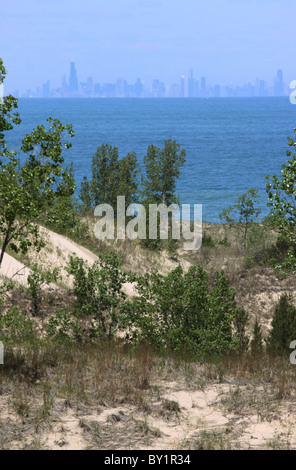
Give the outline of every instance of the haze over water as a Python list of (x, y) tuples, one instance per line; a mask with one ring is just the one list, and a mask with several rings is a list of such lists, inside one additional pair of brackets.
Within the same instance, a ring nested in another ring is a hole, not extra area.
[(64, 154), (67, 165), (73, 160), (78, 193), (83, 176), (90, 177), (92, 157), (99, 145), (108, 144), (118, 147), (120, 158), (131, 152), (135, 151), (141, 165), (149, 144), (154, 144), (162, 148), (165, 139), (174, 138), (186, 151), (187, 159), (178, 182), (176, 192), (180, 197), (180, 203), (203, 204), (203, 220), (220, 223), (219, 212), (234, 203), (238, 196), (251, 187), (259, 188), (261, 199), (262, 216), (268, 213), (264, 178), (266, 174), (280, 173), (280, 164), (286, 162), (287, 136), (292, 136), (296, 120), (296, 106), (292, 106), (288, 98), (260, 98), (226, 99), (136, 99), (74, 100), (19, 100), (19, 110), (22, 117), (22, 124), (7, 134), (9, 145), (14, 148), (20, 148), (21, 139), (39, 123), (44, 123), (48, 117), (58, 118), (65, 124), (72, 123), (75, 131), (75, 137), (71, 140), (73, 147)]

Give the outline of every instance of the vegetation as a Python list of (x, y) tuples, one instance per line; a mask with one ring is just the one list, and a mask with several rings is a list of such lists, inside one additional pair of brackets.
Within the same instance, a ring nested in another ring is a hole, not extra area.
[[(269, 200), (268, 205), (271, 209), (270, 218), (270, 224), (276, 227), (279, 231), (280, 238), (288, 243), (289, 247), (287, 254), (283, 262), (279, 263), (276, 267), (283, 272), (296, 271), (296, 233), (295, 229), (296, 223), (296, 166), (296, 154), (289, 150), (286, 153), (288, 158), (285, 164), (281, 164), (281, 176), (273, 175), (266, 175), (268, 181), (266, 185)], [(294, 138), (288, 137), (288, 145), (296, 150), (296, 127), (294, 130)]]
[(272, 326), (269, 336), (267, 340), (267, 344), (270, 351), (276, 354), (288, 354), (291, 342), (295, 340), (296, 336), (296, 309), (292, 301), (292, 297), (287, 295), (288, 294), (283, 294), (280, 298), (277, 304), (276, 304), (271, 326)]
[[(184, 408), (174, 399), (167, 398), (173, 383), (200, 401), (192, 403), (188, 415), (194, 415), (194, 407), (205, 408), (204, 391), (210, 386), (211, 402), (214, 396), (216, 415), (222, 410), (228, 421), (225, 428), (207, 429), (199, 416), (195, 418), (189, 440), (180, 443), (180, 447), (194, 449), (227, 449), (239, 444), (238, 435), (257, 417), (259, 422), (278, 420), (279, 409), (289, 397), (289, 407), (295, 403), (295, 371), (289, 362), (290, 345), (296, 338), (296, 307), (292, 295), (284, 293), (275, 304), (270, 329), (263, 322), (262, 307), (264, 298), (250, 314), (248, 299), (263, 270), (267, 270), (270, 283), (286, 281), (291, 293), (295, 277), (295, 155), (288, 151), (289, 160), (283, 167), (281, 179), (274, 175), (267, 185), (271, 213), (267, 224), (259, 224), (258, 193), (253, 187), (239, 197), (235, 204), (222, 212), (221, 217), (228, 227), (204, 229), (202, 250), (173, 259), (178, 243), (170, 239), (166, 245), (159, 239), (123, 245), (121, 258), (118, 242), (96, 245), (97, 261), (91, 264), (73, 254), (60, 270), (55, 265), (48, 270), (33, 262), (25, 289), (2, 278), (0, 284), (0, 340), (5, 344), (5, 364), (0, 366), (0, 386), (1, 406), (9, 406), (10, 414), (0, 419), (0, 448), (12, 448), (20, 441), (23, 448), (44, 448), (39, 436), (55, 427), (57, 413), (65, 415), (71, 409), (71, 419), (77, 418), (79, 428), (90, 448), (110, 448), (110, 438), (122, 449), (122, 439), (129, 435), (127, 446), (147, 446), (162, 434), (147, 422), (151, 416), (178, 424)], [(10, 248), (18, 254), (41, 250), (45, 245), (39, 234), (39, 224), (94, 246), (89, 227), (90, 210), (100, 203), (110, 203), (115, 209), (118, 195), (126, 195), (126, 205), (135, 202), (171, 205), (178, 202), (175, 186), (187, 154), (173, 139), (166, 140), (162, 149), (150, 144), (144, 159), (144, 173), (139, 184), (139, 167), (134, 152), (119, 160), (118, 148), (107, 145), (99, 146), (92, 160), (92, 180), (84, 179), (80, 190), (81, 207), (74, 194), (75, 187), (74, 168), (64, 166), (63, 151), (71, 147), (69, 139), (74, 135), (72, 127), (50, 118), (46, 127), (40, 125), (24, 138), (20, 155), (6, 147), (5, 136), (20, 120), (15, 99), (7, 96), (0, 104), (0, 228), (2, 239), (0, 266), (5, 252)], [(273, 448), (289, 447), (288, 436), (272, 436), (266, 445)], [(271, 268), (270, 259), (275, 251), (282, 275), (292, 270), (291, 278), (278, 278)], [(103, 424), (95, 419), (109, 407), (121, 408)], [(66, 264), (69, 287), (59, 285)], [(250, 423), (244, 422), (240, 431), (237, 416), (244, 420), (248, 414)], [(0, 81), (4, 80), (6, 72), (0, 60)], [(162, 272), (155, 267), (157, 257), (159, 265), (167, 263)], [(43, 288), (50, 283), (56, 284), (53, 291)], [(165, 246), (172, 258), (160, 252)], [(127, 270), (127, 261), (137, 270)], [(202, 410), (201, 416), (209, 416), (208, 410)], [(127, 405), (132, 414), (125, 418)], [(56, 446), (66, 446), (62, 438)], [(10, 415), (19, 420), (11, 424)], [(142, 413), (142, 422), (134, 418)], [(288, 145), (296, 147), (291, 138)], [(271, 230), (277, 230), (271, 239)], [(87, 418), (91, 409), (92, 419)], [(158, 250), (156, 258), (151, 255)]]
[(82, 202), (82, 212), (85, 213), (93, 212), (94, 208), (100, 204), (109, 204), (113, 207), (116, 216), (117, 196), (125, 196), (126, 207), (132, 203), (137, 201), (138, 195), (138, 187), (137, 178), (139, 173), (137, 158), (135, 153), (130, 153), (125, 157), (119, 160), (118, 148), (104, 144), (98, 148), (92, 160), (92, 178), (90, 182), (85, 176), (81, 185), (80, 198)]
[(234, 349), (234, 339), (232, 333), (232, 324), (237, 311), (234, 295), (223, 272), (217, 273), (213, 289), (210, 288), (208, 276), (200, 266), (193, 266), (185, 274), (179, 266), (165, 277), (155, 272), (137, 280), (137, 290), (139, 295), (131, 301), (124, 304), (123, 311), (125, 317), (124, 326), (128, 327), (127, 340), (137, 344), (143, 342), (148, 344), (160, 352), (185, 353), (194, 356), (220, 356)]
[(258, 218), (262, 210), (256, 207), (256, 202), (259, 198), (258, 194), (258, 190), (254, 188), (250, 188), (239, 197), (234, 205), (229, 207), (228, 209), (224, 209), (220, 215), (221, 220), (236, 228), (240, 232), (242, 236), (244, 249), (246, 249), (247, 243), (247, 238), (249, 231), (250, 227), (255, 223), (253, 222), (258, 222)]
[[(38, 223), (56, 203), (57, 198), (73, 193), (74, 189), (68, 170), (63, 168), (64, 159), (62, 155), (64, 149), (68, 149), (72, 146), (65, 138), (73, 137), (74, 133), (71, 125), (63, 126), (60, 121), (48, 118), (48, 129), (43, 125), (39, 125), (29, 134), (23, 138), (21, 150), (22, 154), (18, 155), (16, 151), (8, 149), (5, 140), (5, 133), (13, 128), (13, 124), (20, 124), (20, 119), (18, 113), (11, 114), (12, 109), (17, 107), (17, 101), (12, 97), (6, 97), (0, 104), (0, 146), (1, 154), (0, 183), (0, 231), (2, 235), (2, 245), (0, 255), (0, 268), (8, 245), (16, 252), (26, 253), (29, 247), (33, 244), (37, 250), (43, 246), (43, 242), (39, 235)], [(4, 80), (6, 71), (1, 60), (0, 65), (0, 82)]]
[(152, 144), (148, 148), (147, 153), (144, 157), (145, 173), (142, 177), (143, 193), (143, 199), (150, 203), (171, 205), (173, 203), (178, 203), (178, 199), (175, 194), (176, 182), (177, 179), (180, 175), (180, 168), (185, 164), (186, 151), (180, 148), (180, 145), (174, 140), (169, 139), (164, 141), (164, 148), (161, 149)]

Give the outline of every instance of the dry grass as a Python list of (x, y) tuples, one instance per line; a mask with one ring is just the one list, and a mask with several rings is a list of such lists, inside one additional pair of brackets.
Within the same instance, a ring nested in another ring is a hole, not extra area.
[[(44, 342), (35, 342), (27, 347), (5, 346), (5, 365), (0, 367), (0, 449), (221, 449), (296, 448), (296, 426), (293, 418), (296, 411), (296, 368), (289, 363), (289, 358), (276, 358), (265, 355), (259, 356), (228, 357), (218, 363), (197, 363), (169, 357), (161, 358), (154, 355), (149, 348), (142, 347), (135, 351), (128, 350), (122, 342), (78, 345)], [(237, 302), (249, 312), (252, 319), (258, 317), (266, 335), (268, 331), (275, 303), (283, 292), (296, 294), (295, 276), (279, 278), (270, 267), (257, 261), (249, 262), (235, 233), (222, 225), (204, 224), (204, 236), (208, 240), (199, 251), (190, 253), (179, 249), (176, 262), (165, 252), (157, 253), (144, 249), (134, 242), (126, 241), (99, 242), (92, 236), (82, 243), (96, 254), (114, 248), (122, 259), (124, 269), (143, 275), (153, 267), (165, 274), (181, 263), (185, 270), (192, 264), (202, 264), (213, 281), (214, 272), (223, 268), (237, 294)], [(73, 301), (71, 292), (64, 289), (44, 293), (39, 319), (35, 319), (41, 330), (57, 308), (69, 307)], [(15, 289), (3, 308), (15, 305), (30, 315), (31, 301), (27, 294)], [(47, 246), (46, 250), (40, 253), (44, 270), (53, 253), (63, 263), (63, 254), (53, 246)], [(30, 264), (33, 259), (28, 256), (25, 261)], [(94, 221), (89, 219), (90, 231)]]
[[(285, 418), (292, 417), (296, 409), (296, 369), (285, 359), (275, 359), (267, 356), (257, 359), (247, 356), (243, 358), (233, 357), (218, 363), (196, 363), (157, 357), (147, 348), (143, 347), (135, 351), (127, 350), (121, 342), (82, 346), (47, 343), (27, 350), (8, 346), (5, 351), (5, 365), (0, 367), (0, 449), (7, 449), (140, 449), (201, 449), (278, 448), (289, 444), (289, 448), (296, 448), (296, 430), (292, 419), (286, 423)], [(249, 427), (267, 425), (267, 437), (254, 443), (249, 435)], [(269, 426), (280, 423), (282, 435), (270, 434)]]

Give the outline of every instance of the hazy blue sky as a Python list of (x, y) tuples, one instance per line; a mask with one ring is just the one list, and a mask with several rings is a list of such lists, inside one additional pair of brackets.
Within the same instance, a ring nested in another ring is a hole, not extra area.
[(89, 75), (99, 82), (115, 82), (118, 77), (123, 77), (133, 84), (138, 76), (148, 84), (156, 77), (166, 82), (179, 82), (180, 77), (189, 68), (193, 68), (195, 77), (206, 76), (211, 84), (220, 83), (242, 84), (257, 78), (265, 79), (271, 84), (278, 68), (283, 68), (286, 82), (296, 79), (296, 0), (291, 0), (0, 0), (0, 55), (3, 59), (9, 73), (5, 90), (34, 88), (50, 79), (52, 88), (60, 85), (62, 75), (69, 76), (69, 62), (75, 61), (79, 80), (84, 81)]

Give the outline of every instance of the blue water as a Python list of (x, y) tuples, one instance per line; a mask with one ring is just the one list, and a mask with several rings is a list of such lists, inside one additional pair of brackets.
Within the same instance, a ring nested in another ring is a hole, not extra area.
[(203, 204), (203, 221), (220, 222), (219, 213), (225, 208), (234, 203), (238, 196), (251, 187), (259, 188), (260, 204), (263, 216), (268, 213), (264, 174), (280, 173), (280, 164), (286, 162), (287, 136), (293, 136), (293, 130), (296, 125), (296, 106), (291, 105), (288, 97), (280, 98), (164, 99), (93, 99), (19, 100), (19, 110), (23, 123), (7, 134), (9, 145), (19, 149), (22, 137), (38, 124), (45, 123), (47, 117), (59, 118), (64, 124), (72, 123), (75, 131), (75, 137), (71, 140), (73, 147), (64, 154), (66, 163), (73, 161), (78, 191), (83, 175), (90, 177), (92, 157), (98, 147), (104, 143), (117, 146), (121, 157), (135, 150), (141, 165), (149, 144), (154, 144), (162, 148), (164, 140), (170, 138), (175, 139), (187, 152), (187, 160), (177, 184), (177, 191), (181, 203)]

